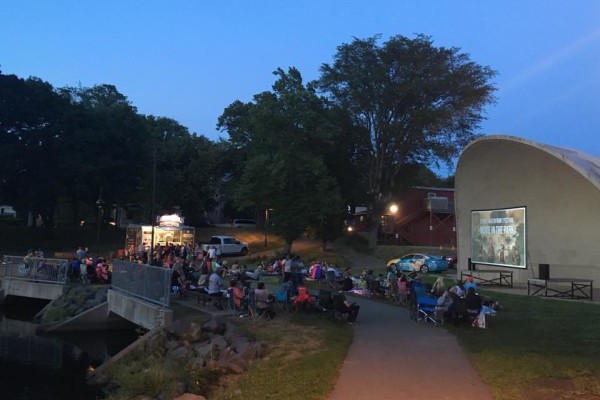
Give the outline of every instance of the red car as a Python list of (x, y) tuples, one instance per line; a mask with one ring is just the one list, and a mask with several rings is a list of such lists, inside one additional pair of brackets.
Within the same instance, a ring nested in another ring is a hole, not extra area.
[(448, 267), (451, 268), (456, 268), (457, 261), (458, 261), (456, 253), (451, 255), (446, 256), (442, 257), (448, 262)]

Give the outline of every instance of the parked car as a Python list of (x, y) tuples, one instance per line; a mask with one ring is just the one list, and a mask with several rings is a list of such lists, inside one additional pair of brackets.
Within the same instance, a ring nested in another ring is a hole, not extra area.
[(219, 254), (224, 255), (240, 254), (243, 256), (247, 255), (249, 248), (247, 242), (242, 242), (233, 237), (229, 236), (213, 236), (208, 244), (202, 244), (202, 248), (204, 251), (208, 251), (209, 246), (217, 248)]
[(448, 270), (448, 263), (445, 258), (425, 254), (413, 253), (401, 257), (395, 264), (396, 271), (401, 272), (408, 272), (419, 271), (423, 273), (434, 272), (442, 272)]
[(255, 228), (258, 226), (257, 225), (256, 221), (249, 219), (234, 219), (233, 224), (232, 222), (232, 227), (237, 228)]
[(458, 259), (456, 254), (454, 254), (445, 256), (444, 257), (448, 263), (448, 267), (451, 268), (456, 268), (457, 263)]

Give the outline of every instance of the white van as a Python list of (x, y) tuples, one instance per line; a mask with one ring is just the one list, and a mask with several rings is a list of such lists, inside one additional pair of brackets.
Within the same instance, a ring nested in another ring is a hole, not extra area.
[(232, 227), (237, 228), (257, 228), (257, 224), (256, 221), (248, 219), (235, 219), (232, 224)]

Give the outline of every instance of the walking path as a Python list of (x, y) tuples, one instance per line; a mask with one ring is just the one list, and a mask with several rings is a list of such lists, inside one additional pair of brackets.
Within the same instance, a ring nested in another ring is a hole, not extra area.
[[(402, 399), (413, 400), (475, 399), (480, 400), (492, 399), (491, 393), (452, 334), (443, 329), (427, 324), (416, 323), (410, 319), (408, 309), (373, 301), (351, 297), (350, 301), (356, 301), (361, 307), (357, 323), (354, 327), (354, 338), (340, 372), (338, 380), (329, 400), (377, 399), (382, 400)], [(341, 247), (336, 250), (351, 261), (355, 270), (378, 265), (382, 262), (369, 256), (355, 252), (349, 248)]]

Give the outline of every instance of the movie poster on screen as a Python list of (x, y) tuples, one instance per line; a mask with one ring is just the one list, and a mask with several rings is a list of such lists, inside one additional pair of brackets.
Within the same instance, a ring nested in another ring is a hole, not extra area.
[(526, 268), (526, 207), (504, 209), (471, 211), (471, 254), (472, 262), (476, 264), (486, 264), (519, 268)]

